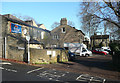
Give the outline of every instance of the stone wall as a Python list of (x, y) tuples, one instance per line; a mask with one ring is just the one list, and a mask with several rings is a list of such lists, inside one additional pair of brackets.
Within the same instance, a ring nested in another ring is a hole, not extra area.
[[(33, 39), (40, 42), (44, 43), (44, 44), (46, 47), (49, 41), (50, 43), (50, 35), (49, 31), (43, 30), (39, 28), (35, 27), (29, 26), (21, 22), (20, 22), (3, 17), (2, 20), (2, 39), (3, 41), (0, 41), (1, 42), (2, 42), (2, 46), (5, 47), (1, 49), (3, 50), (2, 58), (11, 59), (21, 61), (27, 62), (28, 58), (27, 49), (27, 43), (25, 37), (24, 33), (23, 35), (23, 30), (27, 29), (27, 34), (30, 34), (31, 38), (30, 42)], [(31, 48), (30, 47), (31, 63), (50, 63), (59, 62), (68, 61), (68, 58), (66, 52), (63, 50), (47, 49), (40, 50), (40, 49)], [(11, 23), (13, 23), (21, 26), (22, 30), (22, 33), (13, 33), (9, 32), (11, 31), (10, 27)], [(42, 32), (46, 33), (44, 34), (44, 38), (42, 40), (41, 35)], [(5, 48), (6, 46), (6, 50), (5, 52)], [(6, 42), (5, 40), (6, 38)]]
[[(26, 61), (25, 58), (26, 57), (28, 56), (25, 55), (26, 51), (25, 46), (26, 48), (25, 44), (26, 46), (25, 40), (26, 39), (22, 37), (22, 34), (14, 33), (10, 33), (10, 21), (9, 21), (4, 17), (2, 17), (2, 40), (3, 38), (2, 44), (2, 48), (3, 46), (2, 51), (3, 49), (2, 54), (2, 58), (11, 59), (21, 61)], [(5, 48), (6, 46), (6, 50), (5, 52)], [(6, 45), (5, 43), (6, 41)]]
[(7, 59), (11, 59), (21, 61), (27, 61), (27, 58), (26, 53), (27, 53), (26, 50), (27, 52), (26, 47), (26, 43), (20, 39), (18, 39), (14, 37), (8, 36), (7, 39), (7, 53), (6, 57)]
[[(0, 30), (1, 31), (0, 34), (3, 34), (1, 35), (3, 36), (0, 35), (0, 42), (2, 42), (2, 45), (0, 45), (1, 47), (2, 54), (0, 56), (2, 58), (11, 59), (20, 61), (24, 61), (27, 62), (27, 49), (26, 45), (27, 47), (25, 36), (23, 33), (24, 28), (25, 29), (27, 30), (27, 34), (31, 34), (29, 35), (32, 36), (31, 38), (31, 42), (33, 38), (35, 41), (41, 42), (41, 41), (46, 44), (48, 43), (47, 38), (50, 36), (48, 31), (43, 30), (36, 27), (31, 26), (24, 24), (24, 23), (13, 20), (7, 19), (6, 17), (2, 16), (0, 16), (1, 21), (0, 22), (0, 23), (2, 26), (3, 27), (0, 26), (1, 29), (2, 28), (2, 30)], [(21, 26), (22, 30), (22, 33), (11, 33), (10, 30), (10, 23), (13, 23)], [(47, 37), (46, 39), (42, 39), (40, 38), (41, 34), (41, 32), (45, 32), (46, 35), (47, 33)], [(33, 37), (35, 37), (35, 35), (37, 39), (35, 40)], [(5, 52), (5, 48), (6, 46), (6, 50)], [(45, 40), (46, 42), (43, 41)], [(34, 31), (33, 29), (34, 27)], [(37, 37), (36, 35), (37, 33)], [(4, 43), (6, 42), (6, 44)], [(6, 41), (5, 40), (6, 38)]]
[(66, 53), (65, 50), (49, 49), (40, 49), (42, 50), (38, 49), (30, 49), (30, 62), (35, 64), (44, 63), (50, 63), (61, 62), (68, 61), (68, 58)]
[(2, 58), (2, 25), (1, 27), (2, 23), (2, 16), (0, 14), (0, 58)]

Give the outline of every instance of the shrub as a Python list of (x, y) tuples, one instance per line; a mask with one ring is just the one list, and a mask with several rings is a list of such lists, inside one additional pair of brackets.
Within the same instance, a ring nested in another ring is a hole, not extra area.
[(120, 44), (118, 43), (110, 43), (109, 46), (111, 49), (111, 51), (116, 52), (120, 51)]
[(110, 43), (109, 45), (111, 49), (112, 52), (114, 52), (112, 55), (112, 59), (113, 63), (116, 67), (120, 68), (120, 44), (118, 43)]

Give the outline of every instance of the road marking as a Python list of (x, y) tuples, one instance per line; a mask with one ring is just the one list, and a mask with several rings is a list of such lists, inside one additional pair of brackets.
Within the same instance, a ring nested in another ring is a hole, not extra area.
[(54, 72), (56, 69), (53, 69)]
[(53, 72), (56, 74), (58, 72)]
[(11, 63), (5, 62), (0, 62), (0, 64), (4, 64), (13, 65)]
[(58, 78), (62, 76), (58, 75), (55, 75), (50, 73), (40, 73), (40, 75), (44, 76), (49, 75), (51, 77), (58, 77)]
[(40, 70), (44, 68), (45, 67), (40, 67), (42, 68), (35, 69), (27, 72), (27, 74)]
[(104, 78), (103, 83), (105, 83), (106, 79), (105, 80)]
[(93, 78), (92, 76), (90, 79), (90, 83), (93, 79)]
[(68, 73), (70, 72), (65, 72)]
[(81, 78), (82, 75), (81, 75), (79, 76), (78, 76), (76, 80), (79, 80), (77, 79)]
[(10, 69), (6, 69), (4, 70), (15, 72), (16, 72), (18, 71)]
[(52, 78), (49, 78), (49, 80), (52, 80)]
[(65, 76), (65, 74), (62, 74), (62, 76)]
[(64, 77), (68, 72), (65, 73), (61, 72), (57, 72), (57, 70), (53, 69), (51, 70), (49, 70), (41, 72), (38, 76), (37, 74), (38, 77), (43, 78), (50, 79), (48, 80), (60, 81), (59, 78)]
[(17, 72), (17, 70), (9, 69), (1, 67), (0, 68), (0, 69), (13, 72)]
[(54, 80), (57, 81), (61, 81), (59, 80)]
[(0, 67), (0, 69), (5, 69), (2, 67)]
[(81, 81), (88, 82), (88, 81), (91, 82), (100, 82), (104, 83), (106, 80), (106, 79), (99, 77), (89, 76), (91, 75), (85, 74), (81, 74), (80, 76), (76, 78), (77, 81)]

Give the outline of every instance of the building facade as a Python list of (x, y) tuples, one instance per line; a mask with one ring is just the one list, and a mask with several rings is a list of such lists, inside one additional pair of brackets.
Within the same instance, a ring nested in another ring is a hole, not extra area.
[(29, 20), (25, 21), (26, 23), (32, 26), (38, 27), (39, 28), (46, 29), (45, 25), (43, 24), (35, 24), (37, 23), (33, 20)]
[(91, 43), (91, 48), (100, 47), (101, 42), (102, 43), (104, 47), (105, 45), (105, 47), (109, 46), (109, 35), (94, 35), (90, 37)]
[(22, 61), (26, 60), (27, 58), (27, 43), (26, 36), (30, 35), (30, 44), (34, 44), (35, 47), (35, 45), (40, 48), (41, 48), (47, 45), (49, 41), (50, 33), (50, 31), (46, 30), (33, 26), (30, 25), (26, 23), (26, 22), (19, 19), (12, 15), (8, 14), (6, 15), (0, 15), (1, 21), (0, 19), (1, 26), (2, 24), (0, 35), (1, 33), (1, 41), (2, 51), (2, 55), (0, 55), (2, 58), (11, 59)]
[(51, 31), (51, 38), (52, 36), (51, 42), (51, 46), (54, 47), (63, 47), (64, 43), (83, 43), (85, 34), (80, 30), (75, 29), (75, 27), (70, 27), (72, 26), (67, 25), (67, 19), (66, 18), (62, 18), (60, 21), (60, 25)]

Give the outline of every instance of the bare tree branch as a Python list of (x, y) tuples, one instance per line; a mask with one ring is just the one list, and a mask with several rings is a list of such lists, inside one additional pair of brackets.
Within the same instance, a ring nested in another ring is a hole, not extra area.
[(116, 28), (120, 28), (120, 2), (111, 2), (111, 0), (107, 1), (109, 0), (105, 1), (107, 0), (103, 0), (103, 2), (81, 2), (80, 5), (80, 9), (79, 16), (81, 20), (82, 24), (82, 29), (89, 33), (90, 36), (93, 32), (98, 32), (96, 31), (101, 29), (101, 27), (105, 28), (100, 31), (104, 30), (105, 35), (106, 33), (110, 31), (106, 31), (111, 29), (109, 28), (114, 28), (116, 31), (116, 29), (119, 30)]

